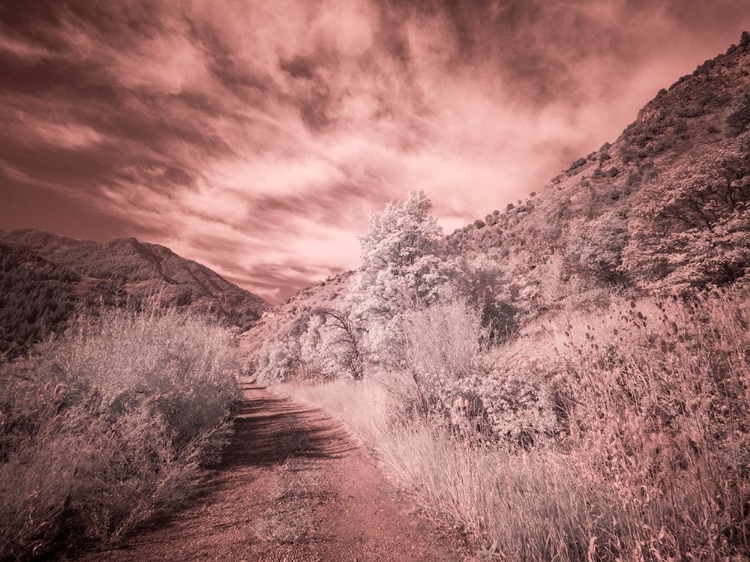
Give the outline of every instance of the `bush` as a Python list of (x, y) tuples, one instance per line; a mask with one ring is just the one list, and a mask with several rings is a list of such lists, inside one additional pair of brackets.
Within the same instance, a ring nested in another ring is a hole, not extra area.
[(262, 347), (258, 358), (257, 375), (259, 382), (273, 384), (287, 381), (296, 375), (301, 365), (301, 351), (299, 342), (290, 336), (279, 339), (268, 341)]
[(197, 469), (211, 459), (220, 443), (221, 430), (237, 390), (232, 376), (239, 364), (231, 334), (196, 317), (167, 313), (158, 317), (119, 312), (106, 314), (96, 321), (79, 323), (76, 330), (39, 345), (31, 357), (2, 366), (0, 375), (0, 558), (26, 559), (60, 548), (75, 548), (88, 543), (112, 543), (143, 520), (184, 500)]
[(750, 92), (746, 92), (739, 101), (737, 108), (727, 117), (726, 121), (730, 134), (734, 136), (738, 136), (744, 132), (750, 124)]
[(484, 408), (475, 392), (463, 382), (481, 368), (482, 342), (487, 340), (487, 330), (482, 328), (480, 314), (463, 300), (456, 298), (447, 302), (442, 302), (425, 309), (413, 311), (405, 315), (403, 321), (403, 331), (405, 342), (405, 364), (412, 383), (398, 390), (403, 405), (414, 414), (424, 417), (435, 417), (448, 424), (455, 430), (466, 431), (484, 418)]

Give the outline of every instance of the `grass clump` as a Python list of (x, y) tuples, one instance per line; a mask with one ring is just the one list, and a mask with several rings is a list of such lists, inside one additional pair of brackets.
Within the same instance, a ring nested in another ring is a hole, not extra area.
[(198, 468), (213, 459), (219, 450), (223, 426), (237, 392), (233, 376), (238, 364), (235, 346), (230, 332), (210, 324), (200, 317), (167, 312), (158, 316), (121, 312), (108, 313), (95, 320), (81, 321), (74, 330), (39, 345), (30, 357), (0, 366), (0, 558), (27, 559), (60, 550), (115, 542), (145, 519), (184, 500)]

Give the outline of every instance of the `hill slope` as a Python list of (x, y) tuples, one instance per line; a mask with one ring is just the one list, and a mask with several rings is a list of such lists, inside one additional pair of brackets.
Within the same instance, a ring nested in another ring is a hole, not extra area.
[(62, 325), (75, 313), (102, 306), (143, 305), (147, 302), (160, 306), (179, 306), (202, 313), (210, 313), (244, 330), (253, 325), (260, 317), (267, 304), (263, 299), (227, 281), (207, 267), (177, 255), (164, 246), (139, 242), (136, 238), (120, 239), (105, 243), (80, 240), (31, 229), (0, 232), (0, 311), (2, 351), (36, 340), (46, 332)]
[(705, 63), (659, 94), (640, 111), (637, 118), (616, 140), (575, 162), (535, 196), (480, 219), (447, 237), (449, 252), (472, 256), (485, 255), (503, 267), (509, 284), (508, 297), (521, 302), (526, 309), (546, 308), (591, 290), (623, 290), (671, 292), (692, 286), (723, 285), (745, 277), (750, 266), (750, 134), (750, 36), (744, 33), (740, 45)]
[[(514, 310), (518, 324), (549, 311), (606, 303), (611, 294), (674, 293), (689, 288), (747, 282), (750, 262), (750, 35), (744, 32), (740, 42), (721, 55), (700, 65), (695, 72), (658, 93), (616, 140), (579, 159), (525, 201), (494, 212), (445, 237), (444, 252), (448, 258), (459, 257), (479, 269), (491, 270), (491, 297), (505, 310)], [(273, 309), (261, 323), (244, 337), (246, 349), (254, 352), (274, 335), (294, 331), (295, 320), (319, 305), (331, 306), (340, 295), (346, 294), (350, 275), (338, 277), (334, 293), (329, 282), (305, 289)]]

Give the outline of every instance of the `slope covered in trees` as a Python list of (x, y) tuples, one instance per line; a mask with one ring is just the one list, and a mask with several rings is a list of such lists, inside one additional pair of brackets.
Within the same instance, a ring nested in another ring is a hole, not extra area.
[[(265, 323), (246, 337), (246, 347), (256, 355), (263, 341), (277, 339), (269, 335), (291, 329), (297, 334), (319, 299), (326, 307), (344, 310), (355, 320), (369, 325), (362, 335), (362, 346), (379, 333), (396, 334), (393, 311), (430, 297), (446, 280), (474, 306), (480, 306), (484, 325), (497, 337), (504, 337), (531, 320), (556, 311), (595, 307), (606, 304), (613, 295), (676, 294), (689, 290), (746, 282), (750, 261), (750, 34), (743, 33), (740, 43), (657, 94), (616, 140), (581, 158), (524, 201), (512, 204), (443, 237), (429, 214), (429, 201), (422, 197), (389, 206), (381, 216), (376, 216), (362, 242), (362, 260), (358, 271), (338, 280), (336, 295), (324, 284), (302, 291), (272, 311)], [(403, 219), (411, 214), (413, 225)]]
[(15, 354), (50, 332), (65, 326), (74, 314), (94, 311), (100, 308), (129, 306), (138, 309), (145, 305), (172, 306), (212, 315), (244, 330), (253, 325), (267, 305), (261, 298), (232, 284), (201, 264), (182, 258), (163, 246), (142, 243), (133, 238), (116, 240), (103, 244), (75, 239), (30, 229), (0, 233), (0, 300), (1, 352)]
[(72, 316), (76, 300), (74, 285), (80, 281), (80, 277), (68, 269), (55, 266), (34, 255), (0, 244), (0, 357), (4, 355), (16, 355), (22, 351), (28, 343), (40, 341), (50, 330), (67, 322)]
[(708, 61), (659, 94), (640, 111), (636, 120), (613, 142), (576, 161), (536, 195), (456, 231), (447, 238), (449, 250), (456, 255), (487, 257), (499, 265), (508, 283), (506, 295), (528, 315), (621, 291), (668, 293), (691, 287), (722, 286), (747, 276), (750, 261), (750, 135), (750, 36), (745, 32), (738, 46), (732, 46), (725, 54)]

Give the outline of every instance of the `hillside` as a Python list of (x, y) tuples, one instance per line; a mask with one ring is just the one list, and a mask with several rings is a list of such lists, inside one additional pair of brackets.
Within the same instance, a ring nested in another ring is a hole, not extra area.
[(264, 315), (263, 321), (243, 336), (244, 350), (255, 362), (258, 381), (288, 388), (291, 394), (340, 416), (376, 454), (391, 476), (437, 514), (463, 527), (486, 545), (489, 556), (511, 560), (745, 560), (750, 558), (750, 393), (750, 108), (750, 34), (744, 32), (740, 43), (656, 95), (617, 139), (573, 163), (536, 194), (445, 236), (432, 216), (430, 200), (419, 190), (371, 217), (362, 245), (358, 270), (304, 290)]
[(175, 306), (214, 315), (243, 330), (247, 329), (257, 321), (267, 305), (261, 298), (232, 284), (205, 266), (178, 256), (166, 247), (140, 242), (133, 238), (115, 240), (105, 243), (80, 240), (31, 229), (0, 232), (0, 285), (3, 289), (0, 304), (2, 351), (17, 349), (66, 323), (74, 314), (104, 306), (142, 306), (148, 302), (160, 307)]
[[(443, 238), (442, 259), (457, 261), (486, 309), (485, 313), (503, 316), (503, 329), (518, 329), (530, 320), (550, 312), (605, 305), (613, 295), (675, 294), (687, 289), (746, 282), (750, 260), (750, 66), (750, 35), (744, 32), (740, 42), (657, 94), (617, 139), (575, 162), (526, 200), (494, 211)], [(270, 311), (261, 323), (243, 337), (245, 350), (253, 358), (266, 342), (304, 328), (308, 313), (321, 305), (334, 306), (349, 292), (350, 273), (303, 290)]]
[(595, 294), (626, 291), (666, 293), (693, 287), (727, 284), (746, 277), (750, 263), (750, 135), (750, 36), (744, 33), (740, 45), (700, 65), (695, 72), (660, 91), (616, 140), (579, 159), (535, 195), (501, 211), (496, 211), (451, 234), (446, 240), (449, 252), (470, 257), (485, 256), (502, 267), (507, 283), (503, 295), (529, 312), (564, 306), (572, 300), (594, 298)]
[(241, 350), (246, 357), (256, 358), (260, 352), (264, 343), (286, 333), (292, 334), (305, 329), (307, 317), (316, 310), (334, 306), (337, 300), (346, 294), (353, 272), (346, 272), (327, 279), (316, 285), (301, 290), (291, 296), (283, 303), (269, 308), (260, 320), (249, 330), (242, 335), (240, 341)]

